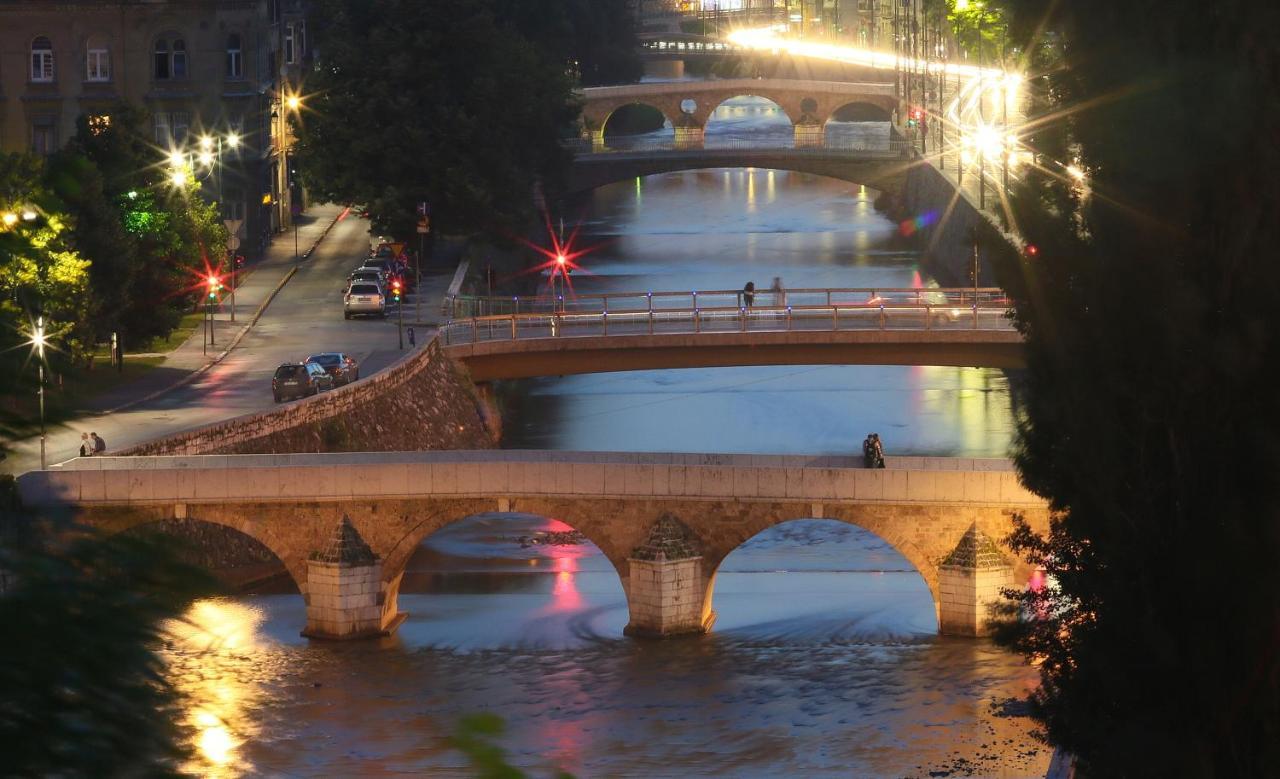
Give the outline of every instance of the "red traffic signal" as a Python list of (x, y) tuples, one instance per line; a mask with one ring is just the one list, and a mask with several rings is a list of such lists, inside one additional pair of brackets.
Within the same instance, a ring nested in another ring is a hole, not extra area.
[(1038, 256), (1039, 250), (1035, 244), (1027, 243), (1024, 249), (1024, 254), (1029, 258), (1034, 258)]

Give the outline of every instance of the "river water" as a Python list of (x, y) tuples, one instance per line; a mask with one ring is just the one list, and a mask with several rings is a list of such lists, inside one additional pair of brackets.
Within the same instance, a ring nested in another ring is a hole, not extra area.
[[(937, 637), (932, 599), (920, 575), (885, 543), (860, 529), (830, 520), (798, 520), (761, 533), (727, 557), (716, 578), (714, 631), (706, 636), (657, 643), (623, 638), (628, 611), (618, 575), (594, 545), (529, 543), (571, 529), (552, 518), (493, 514), (460, 521), (425, 540), (408, 567), (399, 604), (409, 619), (388, 639), (344, 645), (300, 639), (306, 607), (288, 586), (196, 606), (169, 654), (174, 679), (188, 695), (198, 754), (193, 770), (215, 776), (474, 775), (447, 740), (465, 714), (488, 711), (504, 717), (508, 731), (497, 740), (513, 763), (541, 777), (563, 768), (580, 776), (1043, 776), (1049, 753), (1031, 737), (1032, 725), (1015, 701), (1035, 685), (1035, 669), (987, 642)], [(579, 449), (847, 453), (872, 429), (880, 432), (889, 452), (1000, 456), (1007, 451), (1011, 428), (1007, 384), (998, 372), (942, 368), (790, 367), (628, 373), (529, 381), (506, 387), (508, 445)], [(604, 188), (583, 206), (580, 246), (593, 246), (574, 281), (579, 290), (725, 289), (782, 276), (788, 287), (929, 285), (914, 255), (890, 247), (893, 229), (870, 207), (874, 194), (852, 185), (778, 171), (712, 171), (666, 175)], [(770, 106), (746, 99), (722, 112), (721, 137), (774, 121)]]

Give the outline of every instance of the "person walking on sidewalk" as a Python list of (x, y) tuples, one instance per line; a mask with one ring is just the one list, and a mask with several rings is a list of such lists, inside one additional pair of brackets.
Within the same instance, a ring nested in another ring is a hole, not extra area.
[(89, 434), (82, 432), (81, 437), (82, 442), (80, 447), (79, 454), (80, 457), (86, 457), (94, 455), (94, 444), (90, 441)]
[(93, 441), (93, 451), (95, 456), (104, 454), (106, 450), (105, 440), (98, 436), (97, 432), (92, 432), (91, 437)]

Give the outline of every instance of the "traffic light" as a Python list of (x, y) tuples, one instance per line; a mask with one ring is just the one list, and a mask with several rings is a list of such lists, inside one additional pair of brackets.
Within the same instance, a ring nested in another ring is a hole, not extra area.
[(402, 282), (398, 279), (394, 279), (391, 283), (391, 294), (393, 302), (401, 302)]
[(1039, 250), (1035, 244), (1029, 243), (1025, 245), (1024, 252), (1025, 256), (1029, 259), (1033, 259), (1038, 256)]
[(223, 288), (219, 277), (211, 274), (207, 277), (206, 282), (208, 291), (207, 296), (210, 301), (215, 301), (218, 296), (218, 292)]
[(924, 110), (918, 107), (912, 107), (908, 113), (907, 125), (914, 128), (922, 122), (924, 117)]

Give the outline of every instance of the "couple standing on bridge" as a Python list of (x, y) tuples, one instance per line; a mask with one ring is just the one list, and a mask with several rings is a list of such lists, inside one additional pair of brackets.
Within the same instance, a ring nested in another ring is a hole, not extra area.
[(864, 467), (881, 469), (885, 468), (884, 455), (882, 445), (878, 433), (871, 433), (864, 439), (863, 446)]
[[(770, 290), (774, 297), (774, 305), (781, 307), (785, 305), (785, 293), (781, 278), (780, 276), (775, 276), (772, 283)], [(752, 308), (755, 296), (755, 288), (754, 281), (748, 281), (740, 294), (744, 308)]]

